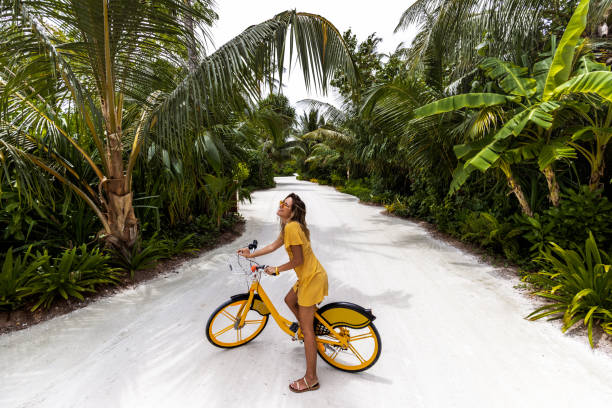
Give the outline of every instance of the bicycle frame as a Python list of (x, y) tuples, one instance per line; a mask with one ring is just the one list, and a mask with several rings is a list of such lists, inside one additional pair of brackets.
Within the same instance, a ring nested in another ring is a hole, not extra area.
[[(255, 279), (252, 283), (249, 290), (249, 299), (241, 307), (238, 311), (236, 316), (238, 328), (242, 328), (245, 323), (247, 314), (250, 309), (256, 294), (258, 294), (270, 314), (281, 329), (293, 338), (294, 334), (289, 328), (292, 322), (280, 315), (260, 284), (259, 279)], [(315, 338), (316, 343), (328, 344), (336, 346), (340, 346), (344, 349), (348, 348), (349, 346), (346, 338), (340, 335), (315, 311), (314, 317), (337, 339), (337, 341)], [(298, 339), (303, 339), (303, 335), (300, 328), (297, 334)]]

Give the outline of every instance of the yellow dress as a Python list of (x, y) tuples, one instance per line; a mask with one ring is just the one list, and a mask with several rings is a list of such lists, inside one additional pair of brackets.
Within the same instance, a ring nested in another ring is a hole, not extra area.
[(327, 273), (313, 253), (310, 243), (303, 230), (298, 222), (292, 221), (285, 225), (283, 238), (285, 248), (292, 261), (293, 254), (291, 250), (291, 245), (302, 245), (303, 263), (295, 268), (294, 267), (298, 280), (292, 289), (297, 293), (298, 300), (298, 304), (302, 306), (311, 306), (320, 303), (328, 293), (328, 284)]

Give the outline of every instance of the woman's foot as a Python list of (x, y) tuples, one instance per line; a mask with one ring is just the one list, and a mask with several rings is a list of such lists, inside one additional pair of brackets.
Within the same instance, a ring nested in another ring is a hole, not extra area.
[(300, 379), (293, 382), (289, 385), (290, 390), (294, 392), (299, 393), (308, 391), (317, 390), (319, 387), (318, 379), (315, 377), (309, 380), (305, 377)]

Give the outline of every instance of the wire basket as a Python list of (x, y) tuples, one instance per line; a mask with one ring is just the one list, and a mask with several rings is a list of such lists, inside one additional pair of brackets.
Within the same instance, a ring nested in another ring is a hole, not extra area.
[(233, 254), (228, 257), (227, 262), (228, 268), (233, 275), (237, 275), (243, 278), (248, 289), (254, 281), (259, 281), (261, 274), (261, 270), (253, 268), (260, 265), (257, 262), (251, 259), (246, 258), (237, 254)]

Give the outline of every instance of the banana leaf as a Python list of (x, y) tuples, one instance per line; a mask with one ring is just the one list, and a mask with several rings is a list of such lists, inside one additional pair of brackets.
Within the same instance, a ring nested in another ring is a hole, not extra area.
[(509, 94), (530, 98), (536, 93), (537, 85), (536, 80), (528, 77), (528, 69), (524, 67), (520, 67), (511, 63), (505, 62), (495, 58), (488, 58), (480, 65), (486, 74), (493, 79), (499, 81), (500, 87)]
[(493, 140), (473, 157), (465, 163), (465, 164), (475, 167), (484, 172), (494, 164), (499, 159), (500, 155), (504, 148), (500, 142), (512, 136), (516, 136), (520, 134), (529, 121), (529, 115), (536, 109), (531, 109), (520, 112), (511, 119), (494, 135)]
[(538, 95), (542, 95), (546, 84), (546, 79), (552, 63), (552, 57), (549, 57), (535, 63), (533, 67), (533, 76), (536, 81), (537, 93)]
[(431, 103), (414, 110), (414, 117), (419, 118), (453, 111), (464, 108), (479, 108), (504, 104), (508, 102), (517, 102), (521, 99), (516, 96), (510, 96), (492, 93), (469, 93), (449, 97)]
[(611, 102), (612, 102), (612, 72), (600, 71), (596, 71), (574, 77), (561, 85), (554, 89), (551, 96), (555, 99), (558, 99), (562, 96), (574, 93), (593, 93)]
[(541, 171), (545, 168), (553, 163), (554, 161), (565, 158), (566, 159), (575, 159), (577, 156), (576, 151), (572, 147), (566, 146), (563, 142), (559, 141), (554, 141), (549, 144), (544, 145), (538, 156), (538, 166)]
[(559, 45), (554, 55), (553, 59), (546, 81), (543, 93), (543, 100), (546, 101), (552, 97), (554, 92), (557, 87), (567, 81), (570, 75), (576, 46), (586, 26), (590, 0), (581, 0), (574, 12), (559, 43)]

